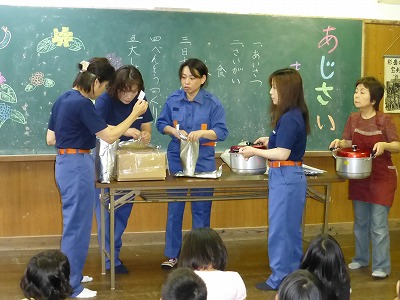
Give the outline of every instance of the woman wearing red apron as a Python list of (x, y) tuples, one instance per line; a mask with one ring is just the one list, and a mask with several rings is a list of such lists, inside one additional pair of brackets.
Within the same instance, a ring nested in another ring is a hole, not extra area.
[(389, 209), (392, 205), (397, 184), (397, 171), (391, 160), (391, 152), (400, 152), (400, 146), (399, 137), (392, 117), (379, 112), (379, 105), (384, 93), (384, 86), (376, 79), (372, 77), (363, 77), (357, 81), (354, 96), (354, 106), (360, 110), (350, 115), (343, 132), (342, 140), (336, 139), (331, 143), (330, 147), (350, 147), (355, 144), (361, 149), (368, 149), (375, 153), (372, 163), (372, 171), (370, 177), (363, 179), (354, 179), (349, 181), (349, 199), (353, 200), (354, 216), (355, 256), (348, 267), (353, 270), (368, 266), (370, 259), (370, 242), (372, 246), (372, 276), (378, 278), (386, 278), (390, 273), (390, 242), (388, 222)]

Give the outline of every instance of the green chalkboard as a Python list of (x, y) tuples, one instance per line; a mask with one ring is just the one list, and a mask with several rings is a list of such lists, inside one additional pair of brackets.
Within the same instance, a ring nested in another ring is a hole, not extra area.
[[(51, 106), (60, 94), (70, 88), (77, 71), (77, 62), (96, 56), (107, 56), (116, 67), (122, 64), (133, 64), (140, 69), (144, 77), (147, 97), (153, 114), (156, 119), (168, 95), (180, 87), (177, 71), (180, 64), (186, 58), (195, 57), (204, 61), (209, 69), (209, 82), (206, 88), (220, 98), (227, 112), (227, 121), (230, 134), (226, 141), (217, 143), (217, 151), (222, 151), (243, 140), (252, 140), (262, 135), (269, 135), (270, 129), (269, 107), (270, 99), (267, 79), (270, 73), (277, 69), (291, 66), (299, 69), (303, 77), (306, 97), (311, 116), (312, 133), (308, 140), (307, 151), (327, 150), (330, 141), (341, 134), (348, 115), (353, 108), (352, 97), (355, 82), (361, 74), (362, 21), (356, 20), (312, 18), (182, 12), (59, 8), (37, 8), (0, 6), (0, 74), (0, 155), (55, 153), (54, 149), (44, 143)], [(152, 143), (165, 149), (170, 139), (158, 133), (154, 127)]]

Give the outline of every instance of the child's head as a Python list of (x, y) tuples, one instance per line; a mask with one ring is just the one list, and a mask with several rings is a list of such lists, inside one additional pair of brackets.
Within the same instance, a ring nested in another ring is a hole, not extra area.
[(322, 283), (326, 291), (331, 298), (338, 297), (338, 293), (345, 284), (349, 285), (350, 279), (341, 248), (337, 241), (331, 236), (327, 234), (320, 234), (312, 241), (304, 255), (299, 269), (306, 269), (315, 275)]
[(184, 236), (181, 253), (179, 259), (179, 266), (191, 268), (195, 270), (201, 270), (211, 268), (218, 270), (225, 270), (227, 259), (227, 250), (221, 238), (217, 232), (210, 228), (197, 228), (190, 231)]
[(313, 274), (306, 270), (300, 270), (295, 271), (287, 276), (280, 285), (276, 300), (324, 300), (326, 299), (323, 293), (323, 289), (321, 284), (317, 278)]
[(204, 282), (193, 270), (188, 268), (180, 267), (170, 273), (166, 281), (163, 285), (162, 289), (161, 298), (163, 300), (207, 300), (207, 290), (206, 286)]
[(323, 273), (329, 277), (338, 275), (343, 273), (343, 271), (347, 271), (346, 267), (343, 253), (339, 244), (333, 237), (328, 234), (320, 234), (311, 242), (308, 248), (303, 257), (300, 268), (307, 269), (312, 272), (316, 272), (315, 271)]
[(36, 255), (30, 259), (26, 270), (21, 280), (20, 285), (24, 295), (27, 298), (33, 298), (37, 300), (54, 300), (65, 299), (72, 294), (73, 290), (69, 283), (70, 273), (70, 267), (68, 259), (60, 250), (47, 250)]

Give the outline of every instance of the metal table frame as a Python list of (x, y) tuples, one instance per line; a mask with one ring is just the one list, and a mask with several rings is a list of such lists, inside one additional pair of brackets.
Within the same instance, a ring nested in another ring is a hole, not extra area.
[[(101, 263), (101, 271), (103, 275), (106, 273), (105, 266), (105, 260), (106, 254), (110, 260), (111, 289), (115, 289), (115, 259), (114, 224), (115, 210), (127, 203), (159, 203), (179, 201), (195, 201), (210, 200), (211, 197), (194, 197), (186, 195), (188, 189), (195, 188), (210, 188), (214, 189), (214, 195), (211, 200), (216, 201), (267, 199), (268, 191), (268, 177), (264, 175), (239, 175), (231, 172), (228, 167), (224, 169), (221, 177), (217, 179), (207, 179), (167, 176), (165, 180), (151, 181), (140, 181), (122, 182), (112, 181), (109, 183), (96, 183), (96, 187), (101, 189)], [(331, 188), (332, 183), (345, 181), (335, 174), (324, 173), (317, 176), (307, 177), (308, 187), (306, 196), (324, 204), (323, 225), (322, 232), (326, 232), (328, 224), (328, 217)], [(105, 246), (105, 211), (107, 204), (110, 215), (110, 253), (107, 252)], [(322, 193), (314, 189), (317, 186), (323, 187)], [(303, 231), (304, 233), (305, 218), (303, 218)], [(106, 189), (109, 189), (109, 193), (106, 193)], [(180, 192), (183, 196), (177, 196)], [(120, 197), (115, 200), (116, 195)]]

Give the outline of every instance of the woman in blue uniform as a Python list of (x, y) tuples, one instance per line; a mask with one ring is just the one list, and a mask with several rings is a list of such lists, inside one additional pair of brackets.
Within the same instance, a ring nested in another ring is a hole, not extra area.
[[(215, 141), (224, 141), (228, 134), (224, 109), (217, 97), (202, 88), (208, 79), (208, 70), (206, 65), (198, 59), (192, 58), (182, 63), (179, 69), (179, 73), (182, 89), (176, 91), (169, 96), (156, 123), (157, 130), (161, 133), (170, 135), (171, 139), (167, 151), (168, 164), (170, 173), (175, 174), (183, 169), (180, 160), (180, 134), (186, 136), (189, 141), (200, 141), (199, 154), (195, 172), (211, 172), (216, 170), (215, 153)], [(166, 229), (166, 241), (164, 254), (168, 259), (160, 265), (164, 268), (173, 268), (177, 264), (182, 242), (182, 224), (185, 202), (170, 202), (168, 206), (168, 213)], [(210, 226), (211, 201), (191, 202), (192, 214), (192, 228), (206, 227)], [(212, 196), (213, 192), (209, 190), (191, 189), (191, 196)], [(177, 128), (179, 124), (179, 134)]]
[(273, 129), (269, 137), (261, 137), (254, 142), (261, 143), (269, 148), (265, 150), (252, 147), (242, 147), (239, 152), (246, 158), (256, 155), (268, 158), (269, 171), (268, 222), (269, 226), (268, 235), (268, 251), (270, 266), (272, 273), (267, 280), (256, 285), (259, 290), (277, 290), (283, 279), (292, 272), (298, 269), (302, 255), (302, 238), (301, 227), (302, 215), (305, 203), (307, 183), (302, 167), (302, 159), (305, 152), (307, 135), (310, 131), (308, 109), (304, 99), (302, 79), (298, 71), (290, 68), (276, 70), (269, 78), (271, 88), (270, 93), (272, 101), (271, 108)]
[(55, 145), (58, 153), (56, 157), (55, 170), (56, 182), (60, 191), (62, 203), (63, 229), (61, 244), (61, 251), (68, 257), (71, 268), (70, 283), (73, 289), (72, 298), (88, 298), (95, 297), (97, 292), (82, 287), (81, 281), (88, 281), (83, 277), (82, 272), (87, 255), (91, 231), (95, 195), (94, 174), (94, 162), (89, 150), (95, 147), (96, 136), (111, 144), (118, 139), (147, 108), (147, 101), (141, 101), (136, 104), (128, 118), (115, 127), (109, 127), (96, 111), (91, 99), (96, 99), (104, 90), (109, 81), (113, 80), (115, 71), (106, 58), (93, 58), (89, 62), (83, 61), (79, 64), (80, 71), (76, 77), (72, 88), (60, 96), (53, 105), (47, 132), (46, 140), (48, 145)]
[[(95, 104), (96, 110), (109, 126), (114, 126), (118, 124), (128, 117), (137, 101), (140, 91), (144, 91), (144, 83), (141, 74), (138, 69), (131, 65), (127, 65), (119, 68), (116, 72), (115, 80), (108, 87), (106, 92), (99, 96)], [(120, 251), (122, 244), (122, 235), (126, 228), (133, 204), (127, 203), (120, 207), (115, 212), (115, 272), (118, 274), (127, 274), (128, 270), (121, 261), (119, 257)], [(153, 118), (149, 108), (148, 108), (142, 117), (133, 122), (129, 129), (121, 136), (120, 140), (125, 141), (131, 139), (139, 140), (145, 144), (150, 143), (151, 137), (151, 122)], [(101, 245), (100, 214), (101, 205), (99, 199), (100, 190), (96, 189), (95, 209), (98, 228), (99, 245)], [(110, 253), (110, 239), (109, 235), (110, 229), (110, 224), (109, 213), (105, 214), (105, 234), (106, 232), (105, 242), (106, 250)], [(110, 269), (110, 262), (108, 257), (106, 257), (106, 269)]]

